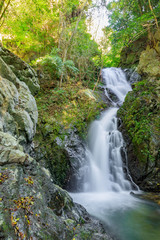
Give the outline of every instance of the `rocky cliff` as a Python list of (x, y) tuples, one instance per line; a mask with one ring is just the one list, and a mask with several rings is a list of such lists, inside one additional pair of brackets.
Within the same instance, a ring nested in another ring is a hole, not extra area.
[(56, 240), (84, 239), (110, 239), (105, 233), (100, 223), (96, 220), (90, 217), (83, 207), (74, 203), (68, 193), (53, 183), (53, 181), (48, 170), (35, 161), (29, 154), (32, 144), (32, 140), (36, 131), (36, 125), (38, 118), (38, 114), (36, 102), (34, 96), (39, 89), (39, 83), (35, 72), (31, 67), (16, 56), (4, 48), (0, 47), (0, 239), (36, 239), (52, 239)]
[(140, 53), (140, 57), (138, 62), (137, 71), (141, 76), (141, 80), (133, 85), (133, 91), (128, 93), (128, 94), (123, 105), (118, 112), (118, 116), (121, 118), (123, 123), (121, 127), (123, 134), (127, 144), (128, 157), (128, 161), (129, 169), (134, 181), (139, 185), (141, 189), (148, 191), (160, 192), (160, 122), (159, 118), (160, 112), (160, 29), (158, 29), (154, 36), (154, 41), (152, 46), (147, 45), (146, 49)]

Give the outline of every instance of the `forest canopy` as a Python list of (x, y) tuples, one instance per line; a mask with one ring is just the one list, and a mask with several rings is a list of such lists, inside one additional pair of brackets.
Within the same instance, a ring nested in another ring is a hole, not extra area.
[(149, 40), (153, 38), (152, 30), (159, 27), (160, 13), (160, 4), (159, 0), (133, 0), (129, 1), (125, 0), (101, 0), (97, 1), (97, 9), (100, 3), (107, 9), (108, 16), (108, 25), (104, 30), (104, 37), (100, 47), (88, 32), (86, 20), (89, 8), (92, 13), (92, 8), (96, 9), (96, 3), (89, 0), (2, 0), (0, 4), (0, 27), (3, 45), (18, 55), (26, 61), (35, 65), (41, 66), (44, 70), (49, 72), (50, 76), (59, 79), (60, 84), (69, 77), (89, 81), (97, 77), (97, 72), (101, 67), (108, 66), (118, 66), (120, 58), (120, 53), (123, 47), (128, 45), (135, 40), (144, 34), (148, 35)]

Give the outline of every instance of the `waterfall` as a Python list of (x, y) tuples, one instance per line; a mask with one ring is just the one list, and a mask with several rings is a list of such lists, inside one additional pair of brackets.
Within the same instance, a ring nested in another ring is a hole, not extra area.
[(113, 68), (107, 68), (102, 70), (102, 75), (105, 86), (106, 97), (109, 89), (117, 98), (116, 102), (111, 101), (114, 106), (105, 111), (102, 115), (101, 119), (93, 122), (90, 128), (89, 133), (89, 146), (86, 150), (86, 158), (89, 165), (88, 168), (88, 173), (84, 183), (84, 191), (89, 192), (89, 191), (94, 192), (119, 191), (128, 191), (132, 190), (131, 183), (125, 179), (125, 175), (123, 171), (123, 163), (121, 153), (124, 143), (122, 135), (118, 130), (117, 122), (118, 120), (116, 116), (118, 109), (116, 106), (122, 104), (127, 93), (132, 90), (126, 79), (125, 75), (121, 69)]

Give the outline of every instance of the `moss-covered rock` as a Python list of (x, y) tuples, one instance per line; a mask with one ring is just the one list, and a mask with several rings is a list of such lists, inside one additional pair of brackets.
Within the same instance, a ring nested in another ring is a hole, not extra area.
[(140, 59), (137, 71), (138, 71), (138, 73), (145, 76), (156, 77), (156, 78), (160, 77), (160, 51), (159, 53), (156, 49), (148, 47), (146, 50), (141, 53)]
[(157, 30), (155, 34), (154, 37), (157, 41), (160, 41), (160, 28), (158, 29)]
[[(133, 91), (128, 93), (128, 94), (123, 105), (118, 112), (118, 116), (122, 119), (123, 125), (122, 130), (128, 146), (129, 169), (133, 178), (136, 183), (140, 185), (142, 189), (150, 191), (160, 191), (160, 187), (159, 183), (160, 177), (160, 144), (159, 135), (160, 123), (159, 119), (160, 109), (160, 91), (159, 87), (160, 81), (159, 79), (152, 80), (146, 79), (135, 84)], [(128, 139), (127, 134), (129, 137)]]
[(143, 51), (142, 51), (140, 56), (138, 68), (137, 69), (138, 73), (142, 75), (142, 76), (149, 77), (154, 78), (152, 77), (159, 78), (160, 76), (160, 29), (157, 29), (153, 37), (153, 39), (154, 40), (150, 41), (150, 45), (148, 42), (146, 49)]
[[(122, 119), (122, 131), (127, 144), (127, 150), (129, 158), (129, 169), (134, 180), (143, 189), (149, 191), (160, 191), (160, 142), (159, 138), (160, 132), (160, 123), (159, 119), (160, 111), (160, 50), (160, 29), (153, 29), (152, 39), (148, 40), (146, 36), (140, 38), (127, 48), (122, 51), (122, 56), (125, 51), (127, 55), (121, 58), (121, 65), (127, 67), (127, 58), (128, 54), (134, 52), (137, 48), (137, 61), (133, 65), (136, 63), (137, 70), (143, 80), (133, 85), (133, 92), (129, 92), (123, 105), (118, 112), (118, 116)], [(134, 67), (131, 64), (130, 67)], [(141, 43), (139, 46), (138, 42)]]

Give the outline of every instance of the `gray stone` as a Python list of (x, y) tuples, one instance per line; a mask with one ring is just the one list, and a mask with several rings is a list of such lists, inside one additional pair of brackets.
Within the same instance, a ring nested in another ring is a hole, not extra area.
[[(21, 81), (23, 82), (24, 81), (29, 88), (32, 94), (34, 95), (38, 92), (40, 88), (39, 83), (36, 72), (26, 63), (17, 56), (6, 49), (2, 47), (1, 46), (0, 56), (6, 64), (10, 69), (12, 73), (11, 76), (12, 79), (13, 74)], [(3, 73), (7, 74), (6, 73), (6, 68), (4, 68)], [(6, 74), (5, 76), (1, 75), (5, 78), (6, 78)], [(2, 71), (1, 69), (0, 73)]]
[(0, 80), (0, 91), (1, 107), (0, 111), (1, 117), (1, 125), (3, 128), (5, 132), (9, 132), (18, 137), (22, 136), (26, 136), (26, 142), (32, 140), (36, 130), (36, 125), (38, 118), (38, 113), (36, 103), (34, 98), (31, 94), (28, 88), (25, 84), (26, 83), (20, 82), (17, 78), (16, 81), (19, 86), (18, 90), (12, 81), (2, 78)]
[(16, 139), (8, 133), (6, 133), (0, 132), (0, 165), (2, 165), (10, 163), (18, 163), (23, 164), (29, 157), (28, 155), (23, 152), (23, 147), (20, 145), (18, 143)]
[(17, 83), (17, 80), (15, 79), (17, 79), (15, 75), (12, 71), (3, 60), (0, 56), (0, 76), (7, 79), (15, 84)]

